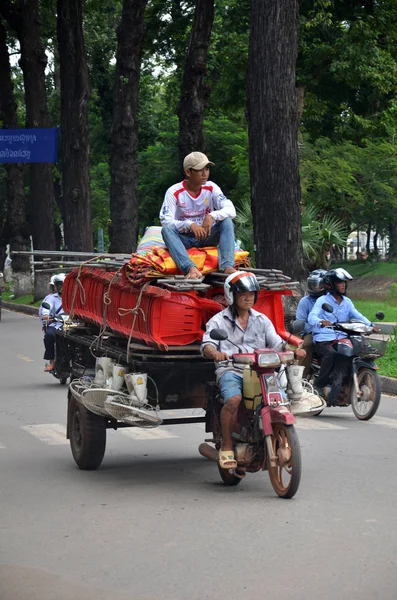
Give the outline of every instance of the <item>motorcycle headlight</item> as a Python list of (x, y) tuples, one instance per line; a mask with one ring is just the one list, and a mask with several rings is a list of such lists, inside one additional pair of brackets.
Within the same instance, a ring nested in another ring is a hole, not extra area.
[(258, 366), (261, 367), (276, 367), (280, 365), (281, 363), (280, 358), (277, 352), (262, 352), (264, 353), (259, 353), (257, 354), (257, 358)]

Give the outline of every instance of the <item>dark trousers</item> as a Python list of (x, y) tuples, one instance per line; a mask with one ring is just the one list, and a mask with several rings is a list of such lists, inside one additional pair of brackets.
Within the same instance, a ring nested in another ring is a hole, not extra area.
[(329, 383), (331, 373), (334, 369), (338, 354), (330, 341), (325, 341), (323, 342), (317, 342), (314, 347), (315, 352), (321, 361), (321, 366), (319, 374), (316, 380), (316, 386), (323, 388)]
[(54, 360), (55, 356), (55, 328), (50, 326), (45, 328), (44, 341), (45, 350), (44, 357), (45, 360)]

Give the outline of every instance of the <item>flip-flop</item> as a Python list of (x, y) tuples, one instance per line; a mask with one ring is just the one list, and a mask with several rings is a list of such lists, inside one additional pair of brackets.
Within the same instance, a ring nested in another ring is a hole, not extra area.
[(238, 468), (237, 467), (237, 461), (235, 460), (234, 453), (232, 450), (220, 450), (219, 453), (219, 459), (218, 457), (220, 467), (227, 470), (234, 469)]
[(44, 371), (46, 372), (50, 372), (54, 370), (55, 369), (55, 365), (49, 365), (45, 367)]

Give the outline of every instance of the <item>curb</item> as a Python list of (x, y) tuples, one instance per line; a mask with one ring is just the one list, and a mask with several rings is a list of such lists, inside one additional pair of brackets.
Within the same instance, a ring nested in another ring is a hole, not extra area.
[(38, 308), (33, 306), (16, 304), (14, 303), (2, 301), (1, 305), (6, 309), (16, 312), (25, 314), (33, 316), (38, 316)]
[(384, 376), (380, 376), (382, 393), (388, 394), (397, 395), (397, 379), (395, 378), (388, 377)]

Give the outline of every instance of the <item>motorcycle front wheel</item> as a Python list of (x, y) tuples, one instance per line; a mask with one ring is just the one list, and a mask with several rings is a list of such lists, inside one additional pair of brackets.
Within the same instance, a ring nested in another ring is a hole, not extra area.
[(301, 476), (301, 455), (299, 441), (297, 434), (293, 425), (286, 425), (282, 423), (273, 423), (273, 433), (271, 440), (273, 451), (277, 458), (276, 464), (272, 466), (269, 454), (267, 458), (268, 468), (270, 478), (273, 488), (279, 497), (288, 499), (293, 497), (296, 493), (299, 487)]
[(368, 368), (362, 368), (358, 370), (357, 378), (360, 395), (358, 395), (354, 384), (352, 385), (351, 404), (353, 412), (357, 419), (362, 420), (370, 420), (376, 413), (380, 404), (381, 394), (381, 383), (378, 373), (372, 369)]

